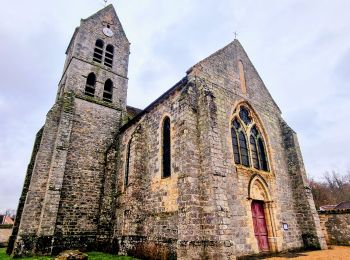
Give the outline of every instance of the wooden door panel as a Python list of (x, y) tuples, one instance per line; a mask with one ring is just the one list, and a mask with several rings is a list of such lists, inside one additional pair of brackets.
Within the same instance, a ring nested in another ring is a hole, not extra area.
[(251, 206), (254, 229), (255, 236), (258, 242), (259, 248), (262, 251), (269, 251), (268, 238), (267, 228), (263, 203), (262, 201), (253, 201)]

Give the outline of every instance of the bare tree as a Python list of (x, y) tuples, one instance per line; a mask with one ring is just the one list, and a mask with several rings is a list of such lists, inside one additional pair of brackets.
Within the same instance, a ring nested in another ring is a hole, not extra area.
[(334, 171), (331, 172), (333, 173), (325, 172), (323, 176), (324, 181), (315, 181), (314, 179), (310, 179), (309, 183), (312, 190), (312, 192), (315, 202), (316, 207), (318, 208), (323, 205), (332, 204), (338, 204), (344, 201), (350, 201), (350, 171), (343, 175), (340, 174)]

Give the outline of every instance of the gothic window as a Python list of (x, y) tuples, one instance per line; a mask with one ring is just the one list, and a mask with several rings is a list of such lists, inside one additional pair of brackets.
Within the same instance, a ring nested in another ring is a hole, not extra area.
[(97, 39), (95, 45), (94, 52), (93, 61), (95, 61), (99, 63), (103, 62), (102, 61), (103, 53), (104, 42), (100, 39)]
[(258, 130), (256, 126), (253, 126), (251, 130), (250, 141), (252, 157), (253, 164), (254, 168), (266, 171), (269, 171), (268, 163), (267, 158), (264, 141)]
[(244, 68), (243, 63), (240, 59), (238, 63), (239, 70), (240, 84), (242, 93), (245, 94), (246, 94), (247, 90), (246, 89), (246, 84)]
[(108, 102), (112, 102), (113, 88), (113, 82), (109, 79), (105, 82), (104, 87), (103, 96), (103, 100)]
[(124, 183), (124, 187), (128, 186), (129, 182), (129, 178), (130, 164), (130, 159), (131, 145), (132, 139), (130, 139), (127, 146), (127, 150), (126, 159), (125, 170)]
[(235, 164), (242, 165), (248, 167), (252, 167), (258, 170), (269, 171), (269, 166), (267, 154), (264, 139), (255, 123), (250, 110), (247, 105), (241, 105), (234, 111), (234, 119), (231, 124), (231, 135), (233, 151), (234, 159)]
[(114, 47), (111, 45), (107, 45), (105, 55), (104, 64), (109, 67), (112, 68), (114, 52)]
[(87, 78), (85, 89), (85, 95), (89, 96), (94, 97), (95, 90), (96, 78), (95, 74), (94, 73), (90, 73)]
[(236, 164), (241, 164), (248, 167), (250, 166), (249, 159), (249, 154), (245, 131), (240, 122), (235, 118), (232, 123), (231, 132), (232, 139), (232, 143), (234, 155), (234, 159)]
[(170, 177), (171, 175), (171, 132), (170, 119), (169, 117), (165, 117), (163, 121), (162, 132), (162, 176), (163, 178)]

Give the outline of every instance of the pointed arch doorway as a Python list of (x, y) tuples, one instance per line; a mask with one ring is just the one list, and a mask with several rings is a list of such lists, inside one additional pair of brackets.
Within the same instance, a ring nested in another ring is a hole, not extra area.
[(268, 233), (266, 221), (265, 217), (264, 202), (259, 200), (252, 200), (251, 207), (253, 221), (254, 231), (255, 237), (258, 243), (259, 249), (260, 251), (265, 252), (269, 251)]
[(267, 183), (262, 176), (258, 174), (254, 174), (251, 178), (248, 187), (248, 203), (251, 213), (251, 237), (253, 241), (254, 239), (253, 247), (256, 252), (274, 252), (279, 251), (281, 247), (278, 232), (276, 226), (276, 217), (274, 212), (275, 204), (272, 200), (270, 190)]

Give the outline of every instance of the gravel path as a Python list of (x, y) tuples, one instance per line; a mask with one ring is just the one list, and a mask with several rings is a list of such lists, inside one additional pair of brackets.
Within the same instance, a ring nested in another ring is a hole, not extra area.
[(328, 260), (350, 260), (350, 246), (333, 246), (326, 250), (312, 251), (308, 252), (290, 253), (277, 257), (265, 258), (268, 259), (307, 259)]

